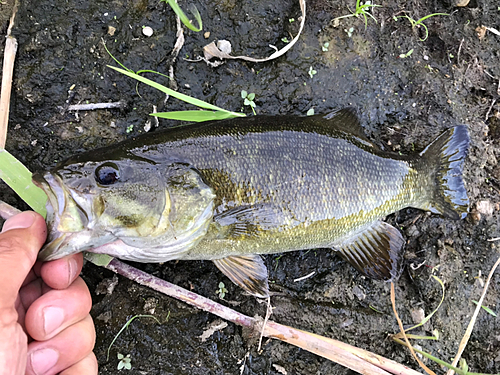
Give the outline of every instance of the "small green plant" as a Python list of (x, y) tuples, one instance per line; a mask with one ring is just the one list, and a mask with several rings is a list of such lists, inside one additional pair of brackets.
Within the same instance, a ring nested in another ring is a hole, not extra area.
[(410, 49), (407, 53), (400, 54), (399, 57), (400, 59), (401, 57), (401, 59), (410, 57), (414, 51), (414, 49)]
[(333, 20), (335, 27), (338, 26), (340, 19), (352, 17), (356, 17), (363, 16), (365, 23), (365, 29), (367, 28), (368, 16), (370, 17), (377, 23), (376, 18), (369, 12), (370, 8), (379, 7), (381, 5), (375, 5), (369, 0), (364, 3), (361, 3), (361, 0), (356, 0), (356, 7), (354, 12), (349, 8), (348, 8), (351, 14), (346, 15), (338, 17)]
[(224, 299), (225, 296), (228, 291), (226, 288), (224, 283), (222, 282), (220, 282), (218, 286), (218, 288), (220, 289), (216, 290), (216, 294), (218, 294), (220, 299)]
[(117, 368), (118, 370), (127, 369), (125, 370), (130, 370), (132, 366), (131, 363), (131, 361), (130, 354), (129, 354), (126, 356), (118, 352), (117, 357), (119, 360), (119, 362)]
[[(157, 321), (158, 324), (161, 324), (159, 320), (155, 317), (151, 315), (135, 315), (126, 322), (117, 334), (116, 334), (108, 348), (107, 352), (107, 356), (106, 360), (109, 360), (109, 356), (111, 348), (115, 342), (124, 330), (127, 329), (130, 324), (137, 318), (144, 318), (149, 317), (147, 318), (152, 318)], [(167, 322), (170, 314), (170, 311), (167, 316)]]
[(351, 38), (353, 34), (354, 30), (354, 27), (350, 27), (349, 29), (344, 29), (344, 30), (347, 34), (349, 38)]
[(128, 125), (126, 129), (126, 133), (128, 134), (132, 132), (134, 127), (134, 125), (132, 124), (130, 125)]
[(314, 70), (312, 66), (310, 66), (308, 73), (311, 79), (313, 78), (313, 76), (317, 74), (317, 71), (315, 69)]
[(322, 50), (323, 52), (327, 52), (329, 49), (329, 47), (330, 43), (328, 42), (324, 42), (322, 46)]
[(424, 21), (431, 17), (442, 15), (444, 16), (448, 16), (450, 14), (442, 13), (435, 13), (423, 17), (416, 21), (414, 19), (407, 15), (399, 16), (395, 16), (393, 17), (396, 22), (399, 18), (405, 18), (409, 20), (413, 30), (416, 26), (417, 27), (423, 26), (425, 32), (425, 36), (423, 39), (419, 37), (420, 41), (425, 41), (428, 37), (428, 29), (426, 25), (422, 22)]
[(285, 43), (289, 43), (289, 41), (287, 37), (284, 37), (280, 40), (283, 41)]
[(289, 23), (292, 23), (296, 20), (294, 18), (290, 18), (289, 21)]
[(254, 115), (256, 115), (255, 109), (256, 105), (254, 101), (255, 97), (255, 93), (247, 93), (247, 91), (243, 90), (241, 92), (241, 96), (243, 100), (244, 98), (244, 105), (246, 106), (250, 106), (252, 110)]

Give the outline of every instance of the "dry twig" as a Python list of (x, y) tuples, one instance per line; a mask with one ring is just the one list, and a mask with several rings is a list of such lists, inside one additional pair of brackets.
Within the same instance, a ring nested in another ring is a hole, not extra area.
[(11, 30), (14, 24), (15, 17), (17, 10), (17, 2), (16, 2), (13, 9), (13, 13), (10, 19), (9, 27), (7, 32), (6, 43), (4, 51), (4, 55), (0, 101), (0, 148), (4, 148), (6, 141), (8, 125), (11, 93), (14, 66), (17, 49), (17, 40), (11, 36)]

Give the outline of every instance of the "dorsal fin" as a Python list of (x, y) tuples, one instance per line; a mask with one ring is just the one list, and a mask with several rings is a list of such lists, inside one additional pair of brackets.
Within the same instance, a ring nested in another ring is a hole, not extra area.
[(331, 128), (335, 128), (344, 132), (355, 136), (361, 140), (368, 143), (370, 146), (375, 147), (369, 140), (366, 136), (359, 120), (356, 109), (352, 107), (347, 107), (342, 109), (331, 112), (325, 115), (318, 115), (314, 116), (315, 120), (323, 122), (327, 126)]
[(378, 280), (393, 281), (400, 277), (404, 241), (402, 236), (398, 230), (392, 226), (382, 221), (376, 221), (370, 227), (347, 240), (343, 243), (335, 246), (334, 250), (339, 251), (342, 256), (346, 260), (363, 274), (369, 277)]
[(269, 296), (268, 279), (268, 274), (267, 269), (262, 259), (259, 255), (249, 255), (245, 256), (230, 256), (225, 258), (212, 260), (220, 271), (226, 275), (230, 280), (241, 287), (252, 295), (262, 298), (266, 298)]

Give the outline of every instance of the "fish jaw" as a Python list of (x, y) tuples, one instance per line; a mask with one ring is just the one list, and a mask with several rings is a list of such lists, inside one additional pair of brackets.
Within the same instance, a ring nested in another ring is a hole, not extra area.
[(49, 261), (58, 259), (105, 243), (114, 240), (114, 236), (109, 233), (101, 233), (98, 237), (93, 229), (91, 231), (92, 223), (92, 211), (85, 197), (78, 194), (73, 190), (65, 188), (60, 177), (55, 173), (46, 172), (45, 174), (33, 174), (33, 182), (47, 194), (48, 200), (46, 206), (47, 212), (47, 216), (46, 220), (48, 229), (47, 242), (38, 255), (38, 259), (42, 261)]

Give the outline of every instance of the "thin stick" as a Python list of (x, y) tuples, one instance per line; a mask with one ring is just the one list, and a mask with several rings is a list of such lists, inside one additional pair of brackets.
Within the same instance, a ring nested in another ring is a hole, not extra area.
[(84, 111), (102, 109), (104, 109), (125, 108), (126, 104), (125, 102), (119, 101), (120, 102), (102, 103), (81, 104), (77, 104), (68, 106), (67, 110), (72, 111)]
[(16, 39), (10, 35), (14, 22), (17, 9), (17, 1), (14, 6), (13, 13), (11, 17), (7, 33), (3, 64), (2, 81), (0, 95), (0, 148), (4, 148), (6, 141), (9, 116), (11, 91), (15, 58), (18, 44)]
[[(262, 319), (252, 318), (216, 302), (139, 270), (114, 258), (105, 268), (136, 282), (200, 309), (211, 313), (235, 324), (249, 328), (251, 337), (257, 338), (262, 332), (263, 336), (280, 340), (296, 346), (333, 361), (360, 373), (368, 375), (388, 375), (392, 374), (405, 375), (420, 375), (422, 374), (396, 362), (365, 350), (328, 338), (270, 321), (264, 325)], [(15, 213), (16, 209), (0, 201), (0, 216), (9, 217), (9, 213)]]
[[(452, 363), (452, 366), (456, 367), (467, 344), (470, 337), (480, 310), (481, 310), (482, 304), (489, 286), (491, 279), (496, 269), (500, 263), (500, 257), (494, 265), (489, 274), (484, 286), (483, 291), (477, 305), (473, 315), (464, 335), (460, 343), (458, 351)], [(450, 369), (445, 375), (452, 375), (456, 372)]]

